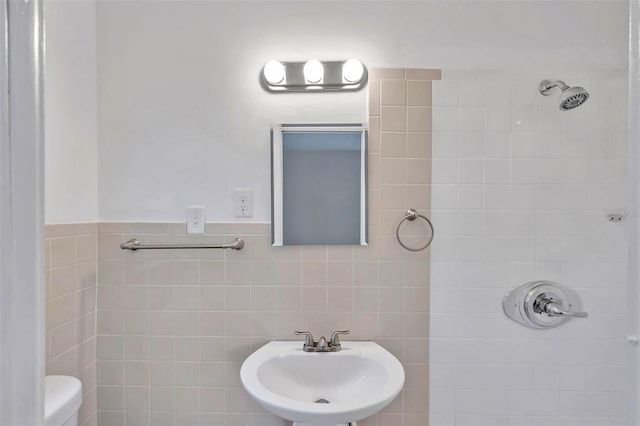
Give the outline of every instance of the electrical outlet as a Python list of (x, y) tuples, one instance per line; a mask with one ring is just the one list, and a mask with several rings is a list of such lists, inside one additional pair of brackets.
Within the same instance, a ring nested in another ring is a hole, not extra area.
[(204, 234), (205, 222), (205, 210), (204, 206), (187, 206), (187, 234)]
[(253, 188), (236, 188), (234, 191), (234, 213), (236, 217), (251, 217), (253, 214)]

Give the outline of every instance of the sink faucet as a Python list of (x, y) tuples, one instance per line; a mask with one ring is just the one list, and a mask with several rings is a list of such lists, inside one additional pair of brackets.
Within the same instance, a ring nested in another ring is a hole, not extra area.
[(295, 331), (295, 335), (305, 335), (305, 340), (303, 346), (303, 351), (308, 352), (337, 352), (341, 350), (341, 346), (339, 338), (339, 335), (344, 335), (349, 334), (350, 330), (345, 330), (343, 331), (334, 331), (331, 335), (329, 342), (327, 342), (326, 338), (323, 336), (316, 342), (310, 332), (306, 331)]

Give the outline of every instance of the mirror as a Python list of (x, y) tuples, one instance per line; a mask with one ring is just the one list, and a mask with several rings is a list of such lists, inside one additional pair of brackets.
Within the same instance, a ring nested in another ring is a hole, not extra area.
[(367, 154), (368, 132), (365, 124), (315, 125), (282, 125), (271, 125), (272, 220), (272, 242), (274, 246), (293, 245), (367, 245)]

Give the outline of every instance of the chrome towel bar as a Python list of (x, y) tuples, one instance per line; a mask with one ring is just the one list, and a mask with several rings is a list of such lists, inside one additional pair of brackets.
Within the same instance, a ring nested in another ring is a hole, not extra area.
[(143, 245), (135, 238), (121, 244), (120, 248), (124, 250), (131, 250), (133, 251), (145, 249), (228, 249), (241, 250), (245, 244), (243, 239), (237, 237), (232, 243), (226, 244), (204, 244), (198, 245), (180, 244), (172, 245), (168, 244), (160, 245)]

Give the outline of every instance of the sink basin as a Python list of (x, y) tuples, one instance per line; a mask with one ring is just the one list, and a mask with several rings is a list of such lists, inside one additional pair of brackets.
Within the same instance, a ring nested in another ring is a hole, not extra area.
[(304, 352), (300, 341), (272, 341), (251, 354), (242, 365), (240, 373), (242, 384), (253, 399), (267, 410), (281, 417), (298, 423), (318, 426), (350, 423), (371, 416), (389, 404), (401, 391), (405, 378), (403, 366), (392, 354), (374, 342), (342, 341), (342, 351), (326, 353)]

